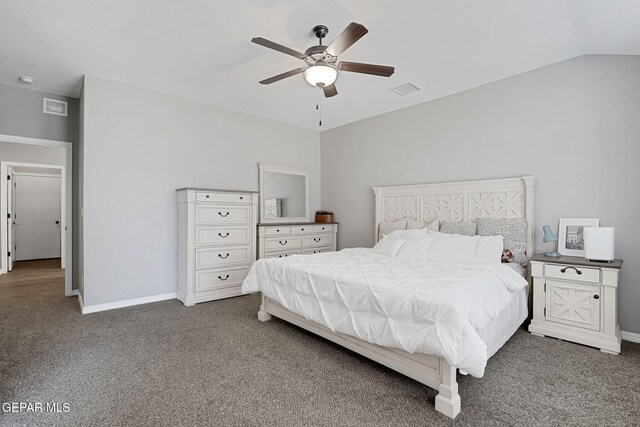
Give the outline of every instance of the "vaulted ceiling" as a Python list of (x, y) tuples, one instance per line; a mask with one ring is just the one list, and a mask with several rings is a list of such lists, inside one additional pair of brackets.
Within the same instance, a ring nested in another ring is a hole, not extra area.
[[(0, 83), (19, 85), (18, 75), (29, 75), (38, 79), (33, 88), (78, 98), (82, 75), (88, 74), (211, 104), (315, 130), (327, 129), (464, 90), (584, 54), (640, 54), (640, 0), (397, 0), (321, 0), (245, 0), (225, 1), (203, 0), (55, 0), (0, 1)], [(343, 60), (396, 66), (396, 72), (391, 79), (343, 72), (337, 77), (338, 96), (322, 100), (323, 126), (319, 129), (316, 105), (317, 91), (299, 75), (264, 87), (257, 81), (302, 66), (302, 61), (249, 42), (257, 35), (302, 51), (317, 42), (310, 29), (318, 23), (329, 27), (328, 43), (352, 21), (364, 24), (370, 32), (339, 58)], [(410, 81), (422, 90), (403, 97), (389, 90)]]

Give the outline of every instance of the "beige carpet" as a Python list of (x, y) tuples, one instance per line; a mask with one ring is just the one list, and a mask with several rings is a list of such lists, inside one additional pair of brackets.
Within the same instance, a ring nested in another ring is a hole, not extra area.
[(624, 342), (621, 356), (608, 355), (594, 349), (549, 338), (538, 338), (521, 329), (490, 361), (483, 379), (459, 376), (462, 413), (453, 422), (433, 409), (436, 391), (282, 321), (259, 322), (256, 317), (260, 298), (252, 296), (219, 301), (186, 308), (175, 300), (81, 316), (75, 298), (56, 298), (0, 307), (0, 402), (68, 402), (68, 413), (9, 414), (0, 412), (0, 425), (140, 426), (271, 425), (435, 426), (638, 425), (640, 418), (640, 345)]

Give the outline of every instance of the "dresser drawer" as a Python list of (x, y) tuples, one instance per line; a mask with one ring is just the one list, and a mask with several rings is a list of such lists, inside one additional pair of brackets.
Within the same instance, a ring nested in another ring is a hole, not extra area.
[(332, 224), (328, 224), (326, 225), (314, 225), (313, 228), (314, 233), (323, 233), (332, 232), (333, 230), (333, 226)]
[(324, 246), (331, 245), (332, 241), (332, 236), (328, 234), (322, 235), (312, 235), (303, 237), (303, 247), (307, 247)]
[(311, 225), (304, 225), (300, 226), (292, 226), (291, 229), (291, 234), (297, 235), (313, 233), (313, 226)]
[(286, 251), (290, 248), (299, 249), (301, 244), (301, 237), (290, 237), (281, 237), (269, 238), (265, 239), (265, 251)]
[(321, 253), (330, 252), (333, 250), (329, 247), (323, 247), (321, 248), (306, 249), (301, 253), (306, 254), (314, 254)]
[(196, 202), (208, 202), (231, 203), (240, 203), (249, 204), (251, 201), (251, 195), (247, 194), (221, 193), (207, 192), (196, 192)]
[(301, 253), (299, 249), (295, 251), (277, 252), (272, 252), (265, 254), (265, 258), (283, 258), (288, 257), (294, 255), (298, 255)]
[(250, 219), (250, 206), (232, 205), (222, 205), (214, 204), (208, 205), (203, 204), (195, 206), (196, 225), (221, 224), (248, 224)]
[(248, 247), (210, 248), (197, 248), (195, 257), (196, 261), (196, 269), (202, 269), (213, 268), (236, 264), (246, 264), (250, 263), (250, 248)]
[(236, 245), (245, 244), (249, 244), (251, 232), (249, 227), (234, 227), (226, 226), (224, 227), (196, 227), (195, 236), (195, 240), (196, 246), (227, 245), (231, 244)]
[(249, 266), (243, 266), (242, 267), (215, 269), (201, 270), (196, 272), (195, 289), (196, 292), (208, 291), (208, 290), (224, 288), (241, 284), (247, 275), (249, 270)]
[(579, 282), (600, 283), (600, 270), (595, 268), (582, 267), (576, 266), (571, 266), (552, 264), (546, 264), (545, 269), (545, 277), (549, 278), (553, 278)]
[(265, 227), (264, 232), (265, 236), (270, 236), (287, 235), (291, 234), (291, 228), (287, 226), (288, 227)]

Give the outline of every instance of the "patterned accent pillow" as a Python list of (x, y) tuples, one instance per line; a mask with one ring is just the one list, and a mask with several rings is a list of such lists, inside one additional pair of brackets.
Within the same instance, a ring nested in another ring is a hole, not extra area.
[(465, 222), (442, 222), (440, 226), (440, 232), (450, 234), (467, 235), (472, 236), (476, 235), (477, 228), (475, 223)]
[(526, 253), (527, 231), (527, 219), (500, 219), (478, 218), (477, 223), (478, 235), (486, 236), (493, 235), (501, 235), (504, 239), (504, 249), (510, 250), (513, 255), (512, 262), (527, 266), (528, 260)]

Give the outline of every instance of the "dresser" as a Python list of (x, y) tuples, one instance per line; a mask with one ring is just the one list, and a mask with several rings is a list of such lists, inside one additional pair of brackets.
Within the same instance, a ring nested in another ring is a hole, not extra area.
[(531, 258), (531, 275), (533, 279), (533, 318), (528, 330), (533, 334), (558, 338), (598, 348), (604, 352), (616, 354), (620, 352), (621, 335), (618, 322), (617, 303), (617, 290), (622, 260), (615, 260), (611, 263), (586, 261), (582, 258), (565, 256), (554, 258), (539, 254)]
[(285, 257), (297, 254), (312, 254), (324, 252), (336, 251), (338, 223), (281, 223), (279, 224), (258, 224), (258, 258)]
[(233, 191), (197, 188), (183, 188), (177, 190), (178, 214), (178, 278), (177, 297), (188, 307), (196, 303), (240, 295), (241, 285), (256, 257), (256, 233), (258, 192)]

